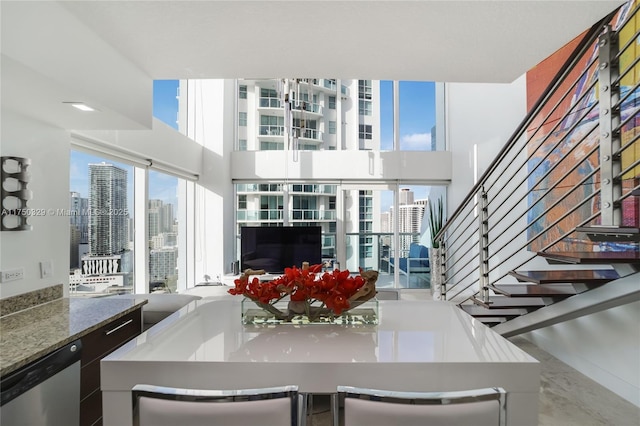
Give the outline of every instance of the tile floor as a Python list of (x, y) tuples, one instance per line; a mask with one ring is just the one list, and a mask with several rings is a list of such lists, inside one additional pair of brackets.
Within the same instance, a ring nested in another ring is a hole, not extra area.
[[(539, 426), (640, 426), (640, 409), (552, 356), (520, 336), (509, 339), (515, 344), (541, 362), (541, 381), (539, 405)], [(329, 400), (328, 396), (315, 396), (313, 414), (307, 423), (308, 426), (332, 426)]]

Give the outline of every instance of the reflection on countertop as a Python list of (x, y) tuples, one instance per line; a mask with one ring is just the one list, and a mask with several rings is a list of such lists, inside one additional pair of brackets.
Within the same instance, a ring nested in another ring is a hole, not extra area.
[[(376, 349), (377, 331), (373, 328), (366, 329), (362, 328), (342, 327), (338, 330), (332, 327), (327, 329), (321, 324), (301, 328), (296, 326), (276, 327), (252, 332), (249, 328), (244, 331), (242, 339), (244, 343), (240, 344), (238, 348), (229, 354), (228, 362), (245, 361), (278, 362), (290, 360), (302, 362), (311, 358), (316, 359), (324, 359), (341, 362), (373, 362), (377, 360)], [(340, 350), (346, 347), (354, 348), (354, 351)]]
[(354, 362), (472, 362), (536, 362), (533, 358), (481, 323), (468, 315), (451, 303), (428, 301), (379, 301), (379, 325), (361, 325), (317, 324), (243, 325), (241, 318), (241, 302), (234, 299), (196, 301), (150, 329), (115, 353), (111, 358), (134, 361), (277, 362), (303, 362), (309, 358), (331, 363)]

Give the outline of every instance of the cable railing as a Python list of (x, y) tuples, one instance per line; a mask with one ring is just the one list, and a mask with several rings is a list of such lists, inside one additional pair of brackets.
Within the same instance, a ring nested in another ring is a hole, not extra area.
[(547, 88), (495, 159), (447, 221), (436, 237), (442, 248), (443, 298), (460, 303), (472, 296), (488, 299), (490, 284), (513, 280), (509, 272), (524, 267), (535, 269), (547, 264), (536, 255), (541, 251), (585, 251), (637, 249), (632, 243), (613, 243), (593, 242), (576, 229), (585, 226), (637, 226), (640, 209), (637, 197), (631, 197), (631, 192), (640, 188), (640, 121), (639, 56), (634, 49), (639, 36), (635, 22), (639, 8), (630, 9), (631, 2), (603, 19), (585, 33)]

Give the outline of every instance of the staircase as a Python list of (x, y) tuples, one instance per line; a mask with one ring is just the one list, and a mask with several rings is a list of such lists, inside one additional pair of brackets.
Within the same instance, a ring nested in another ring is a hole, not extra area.
[[(510, 275), (516, 278), (520, 283), (516, 284), (489, 284), (490, 294), (487, 300), (474, 296), (459, 305), (464, 311), (490, 327), (499, 326), (496, 330), (507, 337), (527, 331), (610, 308), (612, 299), (626, 303), (640, 299), (640, 252), (634, 251), (620, 252), (538, 252), (537, 255), (545, 259), (551, 264), (583, 265), (598, 266), (593, 269), (563, 269), (528, 271), (511, 271)], [(585, 293), (608, 284), (615, 286), (623, 277), (631, 282), (631, 292), (621, 299), (619, 291), (605, 293), (605, 297), (596, 297), (595, 304), (583, 303), (592, 297), (582, 299), (582, 303), (578, 303), (581, 297)], [(537, 311), (536, 320), (531, 316), (527, 321), (512, 321)], [(603, 268), (607, 265), (612, 267), (608, 269)], [(553, 309), (546, 308), (555, 305)], [(637, 285), (633, 288), (634, 280)], [(510, 321), (514, 323), (507, 326)]]
[[(634, 6), (617, 19), (609, 16), (585, 33), (547, 88), (508, 141), (434, 238), (442, 249), (442, 298), (458, 305), (463, 311), (508, 337), (640, 300), (640, 136), (639, 80), (633, 70), (639, 54), (629, 51), (640, 33), (625, 24), (638, 18), (640, 6)], [(621, 59), (626, 55), (635, 59)]]

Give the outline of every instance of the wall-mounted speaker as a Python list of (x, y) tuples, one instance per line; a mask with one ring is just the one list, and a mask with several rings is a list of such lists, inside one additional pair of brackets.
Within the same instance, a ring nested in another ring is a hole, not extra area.
[(20, 157), (0, 156), (1, 166), (1, 170), (0, 177), (2, 186), (0, 191), (1, 203), (1, 215), (0, 230), (5, 231), (20, 231), (31, 230), (32, 226), (28, 224), (28, 218), (32, 216), (31, 211), (27, 206), (27, 201), (32, 198), (32, 192), (26, 188), (31, 178), (28, 168), (31, 163), (30, 159)]

